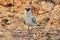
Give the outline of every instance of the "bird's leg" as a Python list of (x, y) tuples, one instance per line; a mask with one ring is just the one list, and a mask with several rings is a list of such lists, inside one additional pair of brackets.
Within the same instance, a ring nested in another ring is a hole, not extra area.
[(32, 30), (31, 29), (33, 28), (29, 27), (28, 28), (28, 35), (33, 35)]

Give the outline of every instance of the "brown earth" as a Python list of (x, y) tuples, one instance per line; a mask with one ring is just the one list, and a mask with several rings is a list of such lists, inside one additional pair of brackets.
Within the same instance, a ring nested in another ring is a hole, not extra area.
[[(60, 40), (60, 1), (58, 0), (0, 0), (0, 40)], [(24, 24), (23, 15), (24, 17), (24, 8), (26, 5), (30, 6), (32, 9), (33, 15), (36, 17), (37, 23), (40, 25), (38, 26), (31, 27), (31, 32), (30, 30), (31, 34), (29, 34), (28, 27), (28, 26)]]

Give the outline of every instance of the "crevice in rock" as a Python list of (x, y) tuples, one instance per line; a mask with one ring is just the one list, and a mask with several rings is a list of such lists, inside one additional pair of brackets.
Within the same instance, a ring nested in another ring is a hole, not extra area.
[(7, 22), (10, 20), (6, 19), (2, 19), (2, 21), (5, 23), (3, 24), (1, 25), (4, 26), (4, 24), (6, 25), (10, 25), (11, 24)]
[(6, 7), (10, 7), (14, 5), (10, 3), (6, 5)]

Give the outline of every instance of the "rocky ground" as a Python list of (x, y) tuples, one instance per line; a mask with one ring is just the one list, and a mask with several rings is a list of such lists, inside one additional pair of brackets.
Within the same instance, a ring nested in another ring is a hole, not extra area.
[[(58, 0), (0, 0), (0, 40), (60, 40), (60, 1)], [(30, 30), (31, 35), (30, 33), (29, 35), (28, 26), (24, 24), (24, 19), (23, 21), (24, 13), (24, 8), (26, 5), (30, 6), (32, 9), (33, 14), (36, 18), (37, 22), (39, 25), (37, 26), (31, 27), (31, 32)]]

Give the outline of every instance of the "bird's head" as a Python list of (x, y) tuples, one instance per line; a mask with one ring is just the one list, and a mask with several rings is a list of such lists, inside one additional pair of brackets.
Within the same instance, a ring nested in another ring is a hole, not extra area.
[(29, 13), (27, 14), (32, 13), (31, 8), (27, 7), (24, 8), (26, 14), (27, 13)]
[(27, 12), (31, 10), (30, 8), (25, 8), (25, 9)]

